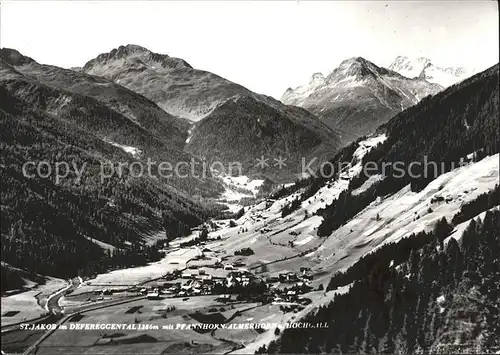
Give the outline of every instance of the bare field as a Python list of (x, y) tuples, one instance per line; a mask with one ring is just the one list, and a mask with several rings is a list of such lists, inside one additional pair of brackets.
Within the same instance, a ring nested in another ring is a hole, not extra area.
[[(226, 352), (234, 347), (233, 343), (212, 336), (210, 332), (201, 333), (191, 329), (161, 329), (164, 324), (195, 324), (199, 323), (189, 314), (210, 314), (213, 309), (225, 319), (232, 317), (237, 312), (248, 308), (257, 306), (257, 304), (234, 303), (224, 304), (215, 300), (218, 296), (199, 296), (186, 299), (176, 298), (166, 298), (158, 300), (140, 300), (120, 305), (108, 307), (83, 313), (80, 317), (71, 319), (65, 323), (69, 327), (73, 324), (110, 324), (108, 323), (158, 325), (159, 329), (133, 330), (57, 330), (42, 343), (39, 350), (38, 354), (98, 354), (102, 353), (113, 354), (143, 353), (147, 347), (147, 354), (157, 354), (180, 351), (192, 353), (203, 352)], [(175, 310), (166, 313), (167, 306), (174, 306)]]
[(1, 325), (4, 326), (25, 321), (39, 317), (47, 311), (44, 308), (48, 298), (52, 294), (65, 287), (68, 284), (63, 280), (55, 278), (48, 278), (47, 282), (43, 285), (39, 285), (30, 290), (1, 298), (1, 306), (2, 312), (1, 321)]
[(126, 289), (141, 283), (158, 278), (169, 272), (186, 268), (187, 262), (196, 256), (199, 256), (201, 252), (198, 248), (172, 250), (167, 256), (160, 261), (139, 267), (116, 270), (106, 273), (97, 275), (95, 278), (85, 281), (82, 286), (75, 290), (74, 294), (90, 292), (108, 287), (115, 289)]

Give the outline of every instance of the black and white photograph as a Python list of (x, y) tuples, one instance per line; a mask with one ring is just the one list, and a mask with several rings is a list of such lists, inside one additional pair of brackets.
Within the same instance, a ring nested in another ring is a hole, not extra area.
[(500, 354), (500, 225), (499, 4), (491, 0), (273, 0), (0, 0), (0, 208), (1, 256), (1, 354), (46, 355), (281, 354)]

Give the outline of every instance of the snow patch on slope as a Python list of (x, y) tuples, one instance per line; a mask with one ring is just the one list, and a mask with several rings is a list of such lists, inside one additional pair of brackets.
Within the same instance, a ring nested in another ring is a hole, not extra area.
[(108, 143), (123, 150), (125, 152), (132, 155), (134, 157), (139, 157), (142, 153), (142, 152), (139, 148), (131, 146), (124, 145), (114, 142), (108, 140), (104, 140)]
[[(485, 216), (487, 211), (484, 211), (475, 217), (457, 225), (452, 232), (449, 237), (446, 238), (443, 243), (446, 246), (452, 238), (460, 242), (462, 238), (463, 234), (465, 230), (469, 225), (473, 218), (475, 220), (478, 219), (483, 220)], [(499, 208), (498, 206), (492, 208), (488, 211), (492, 211)]]
[(101, 241), (84, 235), (84, 239), (85, 238), (90, 241), (101, 247), (104, 250), (109, 250), (112, 252), (116, 249), (117, 249), (116, 247), (112, 245)]
[(352, 195), (358, 195), (367, 190), (376, 183), (377, 183), (383, 180), (384, 178), (382, 175), (378, 174), (377, 175), (373, 175), (368, 178), (360, 187), (352, 191)]
[(195, 125), (193, 124), (188, 130), (188, 137), (187, 137), (185, 142), (186, 144), (190, 142), (192, 138), (194, 133)]
[(366, 140), (359, 142), (359, 144), (353, 155), (353, 161), (343, 169), (340, 174), (340, 178), (336, 180), (328, 182), (325, 186), (321, 187), (315, 195), (302, 202), (302, 208), (306, 210), (309, 214), (313, 214), (318, 210), (325, 207), (333, 202), (342, 192), (348, 188), (350, 179), (359, 174), (362, 170), (362, 159), (370, 150), (379, 144), (383, 143), (387, 138), (385, 134), (384, 134), (368, 138)]
[[(432, 229), (437, 221), (444, 217), (449, 219), (458, 212), (462, 204), (472, 201), (481, 194), (490, 191), (498, 183), (499, 175), (499, 155), (495, 154), (478, 162), (461, 167), (440, 176), (434, 180), (420, 192), (412, 192), (409, 185), (387, 198), (375, 201), (344, 225), (333, 232), (323, 245), (323, 251), (318, 250), (315, 254), (322, 267), (335, 271), (347, 268), (355, 262), (362, 256), (389, 242), (397, 242), (404, 237), (420, 231)], [(433, 198), (437, 196), (444, 196), (444, 201), (436, 202)]]
[(238, 212), (243, 206), (240, 201), (245, 198), (255, 198), (265, 180), (257, 179), (253, 179), (243, 175), (234, 177), (226, 175), (227, 176), (219, 176), (223, 183), (225, 190), (221, 197), (221, 203), (224, 203), (232, 213)]
[(258, 193), (261, 186), (264, 182), (264, 180), (262, 179), (251, 179), (247, 176), (243, 175), (239, 176), (233, 177), (227, 176), (223, 177), (223, 181), (228, 184), (243, 188), (243, 189), (251, 191), (252, 194), (255, 195)]
[(314, 238), (314, 237), (310, 235), (305, 238), (301, 240), (294, 243), (294, 245), (296, 245), (301, 246), (306, 244), (313, 240)]
[(388, 68), (399, 73), (400, 74), (409, 78), (422, 78), (428, 81), (428, 82), (438, 84), (444, 87), (448, 87), (461, 81), (471, 76), (478, 71), (475, 69), (468, 69), (461, 67), (441, 67), (433, 64), (430, 59), (422, 57), (416, 58), (411, 58), (404, 56), (398, 56), (395, 60)]

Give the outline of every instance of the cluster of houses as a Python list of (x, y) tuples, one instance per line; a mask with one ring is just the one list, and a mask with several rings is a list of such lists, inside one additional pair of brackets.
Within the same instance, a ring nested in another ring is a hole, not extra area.
[(197, 269), (196, 272), (187, 271), (182, 274), (182, 279), (188, 279), (188, 281), (181, 286), (186, 290), (189, 290), (196, 294), (197, 293), (204, 289), (210, 290), (211, 287), (218, 285), (229, 287), (236, 286), (234, 285), (248, 286), (255, 277), (252, 272), (245, 268), (237, 267), (231, 264), (223, 265), (224, 275), (213, 275), (208, 273), (206, 269)]
[(300, 282), (300, 281), (304, 282), (308, 282), (312, 280), (312, 276), (309, 274), (310, 270), (310, 268), (305, 267), (301, 267), (300, 269), (300, 273), (298, 274), (294, 272), (281, 273), (277, 276), (271, 276), (266, 279), (267, 283), (274, 283), (278, 282), (283, 283), (289, 283)]
[(302, 267), (299, 274), (294, 272), (281, 273), (277, 276), (271, 276), (266, 279), (266, 283), (275, 296), (273, 302), (279, 303), (282, 302), (296, 302), (301, 303), (299, 296), (312, 290), (310, 283), (312, 277), (309, 273), (311, 268)]
[(153, 288), (142, 288), (139, 293), (146, 295), (148, 299), (158, 299), (162, 294), (180, 297), (204, 295), (214, 294), (216, 286), (222, 286), (227, 288), (239, 285), (243, 287), (247, 286), (256, 279), (255, 275), (246, 268), (238, 267), (232, 264), (222, 265), (224, 272), (211, 274), (209, 268), (188, 269), (182, 272), (176, 271), (167, 273), (163, 278), (167, 281), (175, 281), (173, 282), (166, 282), (161, 286), (157, 286)]
[(290, 287), (286, 287), (282, 289), (276, 288), (273, 290), (274, 296), (273, 302), (279, 303), (282, 302), (293, 302), (302, 303), (303, 298), (301, 300), (300, 295), (304, 294), (312, 290), (312, 287), (308, 284), (304, 282), (300, 282)]
[[(157, 299), (164, 295), (168, 295), (171, 297), (185, 297), (218, 294), (224, 294), (228, 288), (239, 287), (251, 287), (264, 282), (263, 280), (257, 277), (241, 262), (228, 263), (222, 264), (224, 259), (218, 259), (215, 264), (207, 265), (192, 265), (183, 271), (175, 270), (164, 275), (163, 278), (166, 282), (161, 285), (157, 284), (149, 288), (144, 288), (139, 291), (149, 299)], [(299, 272), (285, 272), (274, 276), (266, 277), (265, 282), (269, 295), (274, 302), (292, 302), (297, 304), (301, 303), (300, 295), (308, 292), (313, 288), (309, 285), (312, 278), (310, 274), (310, 268), (302, 267)], [(203, 254), (198, 259), (203, 259)]]

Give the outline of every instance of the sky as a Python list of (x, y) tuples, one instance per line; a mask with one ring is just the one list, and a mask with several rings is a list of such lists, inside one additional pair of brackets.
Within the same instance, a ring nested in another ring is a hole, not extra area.
[(306, 83), (314, 72), (330, 73), (344, 59), (355, 56), (361, 56), (381, 66), (387, 66), (399, 55), (430, 58), (437, 66), (462, 66), (482, 70), (498, 62), (498, 6), (496, 1), (431, 1), (262, 1), (40, 1), (0, 0), (0, 46), (14, 48), (41, 63), (66, 67), (82, 66), (89, 60), (120, 45), (137, 44), (156, 52), (182, 58), (196, 68), (210, 71), (245, 86), (253, 91), (279, 98), (288, 87), (295, 87)]

